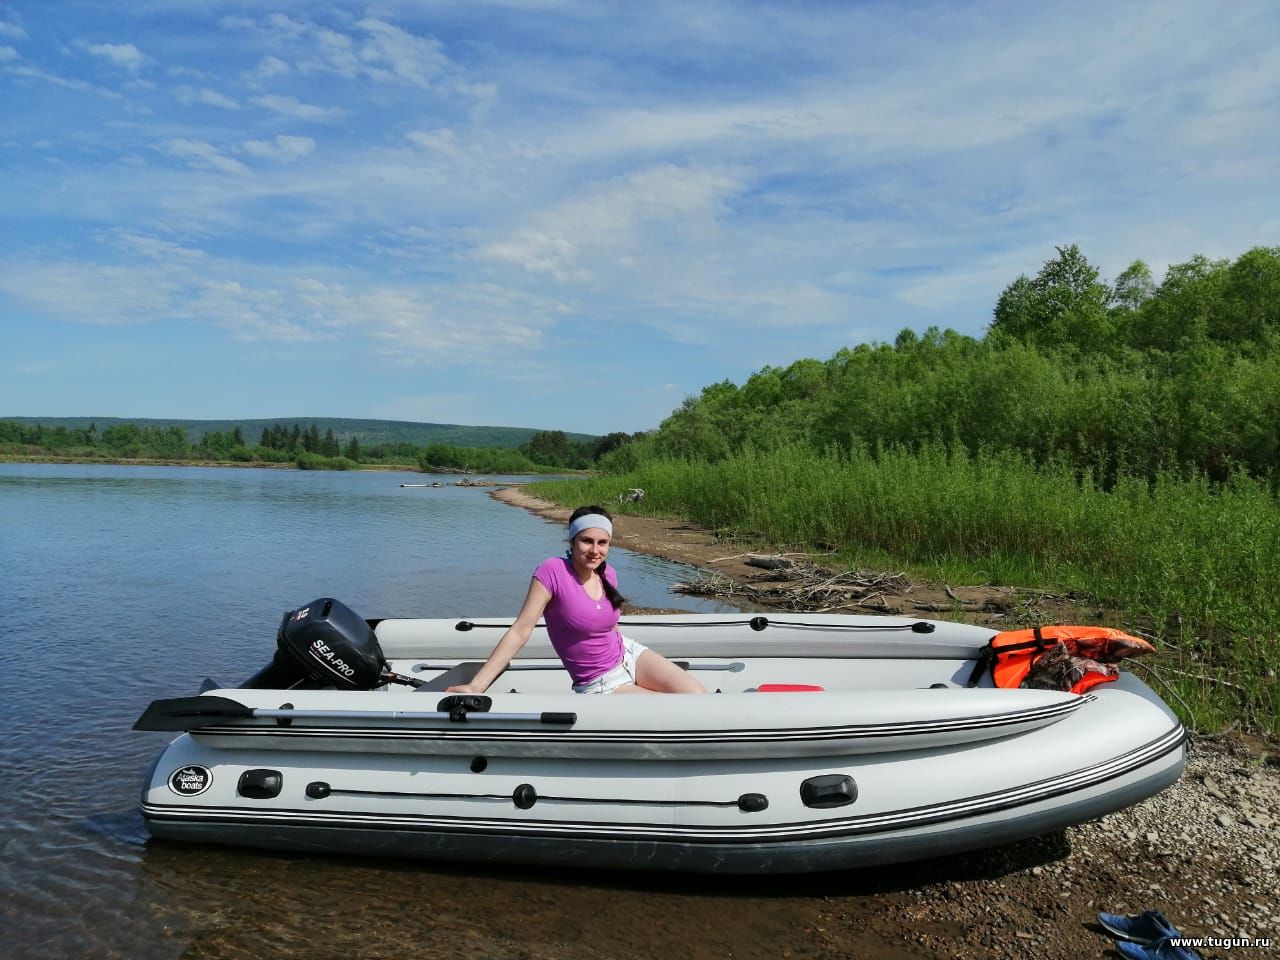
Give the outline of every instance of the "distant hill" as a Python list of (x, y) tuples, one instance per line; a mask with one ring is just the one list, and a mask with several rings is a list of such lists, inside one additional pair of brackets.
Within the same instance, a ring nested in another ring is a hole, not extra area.
[[(529, 441), (539, 429), (495, 426), (479, 426), (349, 418), (295, 417), (231, 420), (199, 420), (99, 417), (8, 417), (0, 416), (0, 420), (50, 427), (62, 426), (68, 429), (83, 429), (94, 423), (99, 431), (116, 424), (133, 423), (140, 427), (147, 426), (165, 428), (176, 425), (184, 430), (190, 443), (198, 443), (206, 432), (230, 432), (238, 427), (248, 444), (256, 444), (264, 428), (279, 424), (290, 427), (297, 424), (305, 431), (313, 422), (322, 436), (331, 428), (337, 440), (344, 442), (353, 435), (365, 446), (383, 443), (408, 443), (418, 446), (440, 443), (463, 447), (491, 447), (514, 448)], [(594, 434), (566, 433), (567, 440), (582, 442), (595, 439)]]

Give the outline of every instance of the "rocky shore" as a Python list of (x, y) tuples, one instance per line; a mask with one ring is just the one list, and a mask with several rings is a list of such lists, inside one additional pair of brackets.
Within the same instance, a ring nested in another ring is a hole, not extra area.
[[(820, 900), (818, 923), (808, 922), (801, 937), (777, 951), (780, 956), (827, 958), (869, 956), (966, 960), (1033, 957), (1055, 960), (1119, 956), (1095, 920), (1098, 911), (1127, 912), (1158, 908), (1188, 936), (1249, 940), (1271, 939), (1273, 946), (1203, 946), (1197, 951), (1204, 959), (1268, 955), (1280, 945), (1280, 759), (1274, 746), (1234, 737), (1194, 736), (1190, 742), (1187, 772), (1175, 786), (1139, 805), (1065, 831), (998, 848), (937, 860), (802, 879), (793, 893)], [(890, 609), (963, 609), (968, 622), (1001, 624), (1032, 613), (1044, 622), (1097, 622), (1098, 612), (1070, 597), (1009, 589), (904, 583), (898, 594), (882, 598)], [(710, 533), (685, 522), (621, 516), (615, 526), (615, 545), (700, 567), (730, 578), (750, 575), (744, 550), (717, 541)], [(514, 488), (494, 490), (494, 498), (532, 511), (553, 522), (565, 522), (569, 511)], [(883, 945), (873, 953), (862, 952), (871, 941)]]

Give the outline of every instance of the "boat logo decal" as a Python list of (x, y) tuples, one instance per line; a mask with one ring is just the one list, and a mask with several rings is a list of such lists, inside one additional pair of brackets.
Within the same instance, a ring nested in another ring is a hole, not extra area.
[(212, 783), (212, 774), (208, 769), (200, 765), (188, 765), (174, 771), (170, 776), (168, 782), (169, 787), (174, 793), (184, 797), (193, 797), (204, 793)]
[(336, 673), (349, 679), (355, 675), (355, 668), (346, 663), (330, 646), (321, 639), (317, 639), (310, 645), (309, 654), (323, 665)]

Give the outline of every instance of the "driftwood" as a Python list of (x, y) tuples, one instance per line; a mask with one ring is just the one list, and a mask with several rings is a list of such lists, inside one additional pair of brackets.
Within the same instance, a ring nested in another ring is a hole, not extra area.
[(744, 561), (746, 565), (769, 570), (791, 570), (795, 568), (796, 561), (781, 555), (762, 555), (748, 554)]
[(672, 586), (675, 592), (691, 595), (741, 599), (796, 611), (823, 612), (859, 609), (888, 613), (901, 612), (887, 602), (886, 592), (901, 594), (910, 591), (910, 582), (901, 574), (837, 571), (815, 565), (805, 560), (794, 560), (776, 555), (749, 555), (745, 563), (767, 571), (744, 581), (737, 581), (715, 574)]

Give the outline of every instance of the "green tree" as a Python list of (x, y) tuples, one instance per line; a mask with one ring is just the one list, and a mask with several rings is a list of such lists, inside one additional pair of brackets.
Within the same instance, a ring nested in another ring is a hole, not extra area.
[(1156, 289), (1150, 269), (1144, 261), (1136, 260), (1131, 264), (1117, 277), (1110, 300), (1115, 306), (1128, 311), (1137, 311), (1154, 295)]
[(570, 458), (570, 449), (565, 433), (558, 430), (536, 432), (520, 450), (536, 464), (557, 467), (567, 466)]
[(142, 445), (142, 432), (135, 424), (131, 423), (110, 425), (103, 432), (103, 444), (116, 456), (123, 458), (133, 458), (139, 455)]
[(1033, 281), (1021, 275), (1002, 292), (994, 311), (991, 331), (999, 337), (1009, 337), (1039, 346), (1052, 347), (1069, 347), (1090, 353), (1109, 348), (1114, 340), (1114, 326), (1107, 307), (1112, 294), (1075, 244), (1056, 248), (1058, 255), (1046, 262)]

